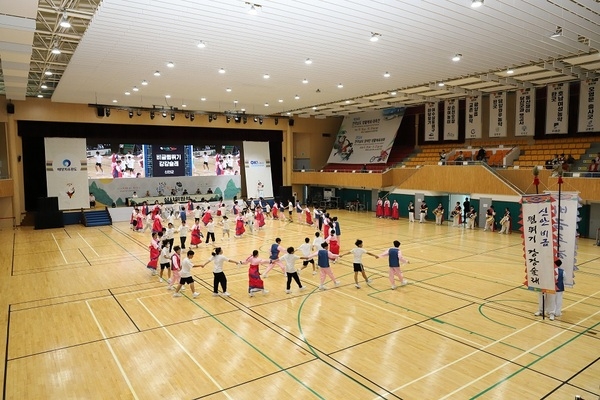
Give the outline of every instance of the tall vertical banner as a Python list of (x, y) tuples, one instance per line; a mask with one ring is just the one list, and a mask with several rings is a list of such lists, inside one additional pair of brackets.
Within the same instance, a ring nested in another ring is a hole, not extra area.
[(444, 140), (458, 140), (458, 100), (454, 99), (445, 100), (444, 105), (445, 114), (444, 123)]
[(424, 141), (439, 141), (438, 111), (438, 102), (433, 103), (429, 102), (425, 104), (425, 134)]
[(58, 197), (59, 210), (67, 210), (74, 209), (89, 208), (89, 200), (86, 151), (86, 138), (61, 138), (45, 137), (45, 144), (46, 170), (47, 189), (48, 197)]
[(397, 107), (381, 110), (357, 113), (345, 117), (340, 127), (327, 162), (332, 163), (360, 164), (375, 163), (386, 163), (389, 156), (406, 108)]
[(516, 95), (516, 109), (515, 132), (515, 136), (534, 136), (535, 130), (535, 88), (525, 88), (517, 90)]
[(560, 208), (559, 205), (559, 192), (548, 192), (552, 197), (553, 217), (553, 226), (557, 233), (555, 240), (555, 245), (557, 249), (557, 257), (562, 261), (563, 277), (564, 286), (573, 287), (574, 283), (574, 271), (577, 270), (576, 264), (577, 248), (577, 227), (580, 220), (579, 215), (579, 209), (581, 205), (578, 192), (561, 192), (560, 197)]
[(273, 197), (273, 191), (270, 156), (269, 142), (256, 142), (244, 141), (243, 146), (244, 162), (246, 181), (246, 190), (248, 198), (269, 198)]
[(600, 89), (599, 78), (593, 78), (581, 82), (580, 91), (579, 107), (578, 132), (596, 132), (600, 131), (600, 96), (596, 96), (596, 94)]
[(568, 134), (568, 119), (569, 97), (569, 83), (556, 83), (547, 85), (546, 127), (546, 134)]
[(490, 102), (489, 125), (489, 137), (507, 137), (506, 114), (506, 92), (495, 92), (490, 94)]
[(481, 111), (482, 101), (482, 95), (476, 96), (468, 96), (466, 99), (466, 107), (465, 111), (466, 115), (465, 121), (465, 139), (478, 139), (482, 137), (482, 115)]
[(553, 210), (550, 193), (540, 195), (524, 195), (521, 199), (521, 215), (522, 235), (525, 263), (525, 269), (526, 279), (524, 283), (529, 289), (553, 293), (556, 289), (556, 278), (554, 266), (555, 254), (555, 233), (553, 229)]

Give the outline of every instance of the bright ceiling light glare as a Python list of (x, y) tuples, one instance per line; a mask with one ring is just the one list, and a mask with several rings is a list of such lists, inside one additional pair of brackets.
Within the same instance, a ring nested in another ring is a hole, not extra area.
[(160, 71), (156, 70), (158, 71), (155, 71), (153, 75), (156, 77), (162, 76), (161, 75)]
[(349, 104), (353, 101), (349, 100), (346, 100), (345, 103), (347, 104)]
[(49, 87), (45, 84), (42, 84), (41, 87), (42, 89), (46, 89)]
[(202, 41), (200, 41), (197, 45), (198, 48), (206, 48), (207, 44), (206, 46), (206, 42)]
[(119, 101), (115, 99), (112, 100), (113, 103), (117, 103)]
[(200, 100), (202, 101), (206, 101), (206, 98), (205, 97), (201, 97)]
[(445, 86), (444, 82), (440, 82), (439, 81), (438, 86), (441, 87)]
[(372, 32), (371, 33), (370, 41), (373, 42), (377, 42), (380, 38), (382, 35), (380, 33)]
[(278, 99), (279, 104), (280, 103), (283, 103), (283, 99)]
[(317, 110), (317, 106), (313, 106), (312, 108), (313, 110)]
[(549, 38), (558, 38), (562, 36), (563, 34), (563, 30), (561, 26), (557, 26), (555, 32), (549, 36), (551, 37)]
[(218, 72), (221, 74), (225, 74), (226, 72), (224, 68), (220, 68)]
[(234, 100), (233, 102), (235, 106), (236, 105), (238, 104), (238, 100)]
[(144, 80), (140, 83), (144, 86), (147, 86), (148, 84), (149, 83), (145, 80)]
[(458, 53), (456, 54), (452, 57), (452, 61), (455, 62), (457, 62), (461, 60), (462, 56), (463, 55)]
[(47, 76), (51, 76), (53, 74), (52, 71), (47, 70), (46, 72), (45, 70), (45, 75)]
[(227, 93), (228, 92), (231, 92), (233, 90), (230, 88), (226, 88)]
[(166, 95), (165, 96), (166, 99), (170, 99), (171, 97), (172, 96), (168, 94)]
[(263, 76), (264, 79), (269, 79), (270, 77), (271, 76), (267, 73), (266, 72)]
[(344, 87), (342, 83), (338, 83), (337, 87), (341, 89), (342, 88)]
[(510, 68), (508, 69), (507, 69), (506, 73), (510, 75), (510, 74), (514, 74), (514, 70)]
[(71, 25), (67, 17), (66, 13), (63, 13), (62, 18), (61, 16), (60, 26), (63, 28), (70, 28), (71, 26)]
[(472, 0), (471, 7), (474, 8), (478, 8), (482, 6), (484, 2), (484, 0)]
[(308, 81), (305, 77), (302, 81), (303, 84), (308, 84)]
[(128, 96), (131, 94), (129, 91), (125, 91), (124, 93), (127, 97)]
[(386, 71), (383, 75), (385, 78), (389, 78), (390, 77), (390, 73)]
[(131, 89), (135, 92), (140, 91), (138, 90), (140, 89), (135, 86)]
[(299, 95), (295, 95), (294, 98), (295, 100), (299, 100), (300, 98), (300, 96)]
[(41, 94), (38, 94), (37, 96), (38, 98), (42, 98), (45, 97)]
[(170, 62), (167, 62), (166, 66), (169, 68), (173, 68), (175, 65), (172, 61), (168, 61)]
[(61, 53), (61, 51), (59, 47), (58, 48), (58, 44), (57, 45), (56, 43), (51, 51), (52, 54), (56, 55), (60, 55)]
[(182, 104), (182, 108), (187, 108), (187, 104)]
[(396, 96), (397, 94), (397, 92), (395, 91), (393, 91), (391, 92), (390, 93), (391, 96)]
[(265, 102), (264, 105), (265, 107), (269, 107), (269, 103), (267, 102)]
[(305, 61), (306, 66), (307, 65), (310, 65), (314, 62), (309, 58), (308, 57)]

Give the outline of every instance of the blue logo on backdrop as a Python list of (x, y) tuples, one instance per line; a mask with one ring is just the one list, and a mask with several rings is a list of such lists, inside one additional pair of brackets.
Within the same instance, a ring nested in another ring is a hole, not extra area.
[(62, 164), (63, 166), (68, 168), (69, 167), (71, 166), (71, 161), (67, 159), (66, 159), (64, 160), (63, 160)]

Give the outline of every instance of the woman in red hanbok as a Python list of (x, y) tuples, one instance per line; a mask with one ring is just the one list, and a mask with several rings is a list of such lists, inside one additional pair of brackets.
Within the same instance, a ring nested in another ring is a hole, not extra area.
[(306, 222), (309, 225), (313, 225), (312, 214), (308, 206), (309, 205), (307, 205), (304, 210)]
[(378, 218), (382, 218), (383, 216), (383, 200), (380, 198), (378, 198), (376, 208), (376, 217)]
[(246, 259), (244, 263), (250, 264), (248, 272), (249, 284), (248, 292), (251, 297), (257, 292), (261, 291), (264, 293), (268, 293), (268, 291), (264, 289), (264, 283), (262, 279), (260, 274), (259, 267), (262, 264), (269, 264), (270, 260), (265, 260), (258, 258), (259, 250), (254, 250), (251, 256)]
[(199, 247), (197, 246), (202, 243), (202, 239), (203, 235), (201, 231), (199, 220), (196, 220), (193, 226), (192, 225), (191, 236), (191, 240), (190, 247), (193, 246)]
[(389, 199), (386, 198), (385, 202), (384, 200), (383, 210), (384, 208), (384, 218), (390, 218), (391, 216), (391, 210), (390, 203)]
[(237, 238), (241, 237), (245, 231), (244, 222), (244, 217), (240, 214), (242, 213), (238, 213), (236, 218), (235, 235)]
[(392, 206), (392, 213), (391, 215), (392, 219), (397, 220), (399, 219), (399, 211), (398, 204), (396, 200), (394, 200)]

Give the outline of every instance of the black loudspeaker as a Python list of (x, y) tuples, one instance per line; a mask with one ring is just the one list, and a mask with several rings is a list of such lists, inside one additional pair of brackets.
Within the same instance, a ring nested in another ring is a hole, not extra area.
[(7, 109), (7, 113), (10, 114), (14, 114), (15, 112), (15, 107), (13, 103), (8, 103), (6, 107)]
[(292, 186), (281, 186), (279, 190), (279, 196), (280, 200), (284, 202), (284, 204), (287, 204), (288, 200), (294, 201), (292, 189)]
[(104, 117), (105, 115), (105, 111), (104, 107), (102, 107), (98, 106), (97, 109), (97, 116), (100, 117)]
[(287, 121), (289, 121), (289, 126), (294, 126), (294, 120), (295, 119), (291, 118)]
[(64, 227), (63, 213), (62, 211), (48, 212), (41, 212), (39, 209), (35, 217), (35, 229), (40, 229), (59, 228)]
[(37, 208), (38, 213), (46, 214), (58, 212), (59, 210), (58, 201), (58, 197), (42, 197), (38, 198), (38, 210)]

